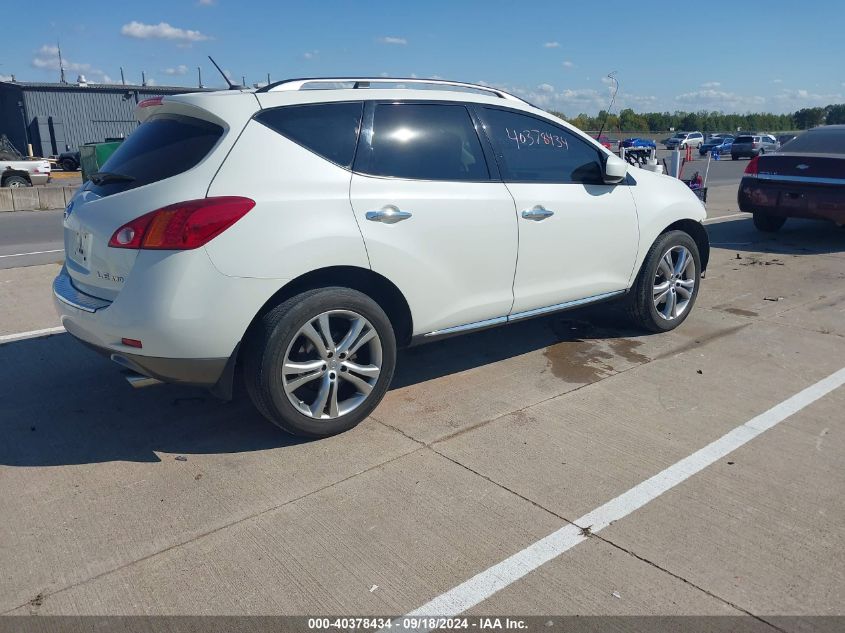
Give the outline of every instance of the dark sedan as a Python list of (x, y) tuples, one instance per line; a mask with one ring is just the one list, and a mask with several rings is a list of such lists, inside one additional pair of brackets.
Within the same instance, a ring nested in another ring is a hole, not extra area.
[(809, 130), (783, 146), (780, 152), (754, 157), (748, 165), (739, 186), (738, 199), (740, 211), (752, 213), (755, 226), (762, 231), (777, 232), (789, 217), (797, 217), (832, 221), (841, 226), (845, 225), (845, 125), (830, 125)]

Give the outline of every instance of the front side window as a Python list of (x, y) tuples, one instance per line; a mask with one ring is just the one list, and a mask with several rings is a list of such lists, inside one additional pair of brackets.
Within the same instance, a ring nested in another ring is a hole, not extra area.
[(351, 167), (355, 152), (363, 109), (363, 102), (342, 102), (334, 103), (312, 104), (282, 107), (263, 111), (254, 118), (276, 132), (324, 158), (346, 169)]
[(364, 150), (356, 161), (356, 170), (372, 175), (406, 179), (462, 181), (489, 180), (489, 173), (480, 142), (468, 110), (463, 105), (441, 104), (425, 104), (377, 103), (374, 110), (371, 146), (368, 152)]
[(487, 132), (496, 148), (496, 153), (504, 179), (510, 181), (566, 183), (603, 183), (601, 158), (599, 150), (565, 129), (534, 117), (492, 107), (486, 107), (482, 109)]

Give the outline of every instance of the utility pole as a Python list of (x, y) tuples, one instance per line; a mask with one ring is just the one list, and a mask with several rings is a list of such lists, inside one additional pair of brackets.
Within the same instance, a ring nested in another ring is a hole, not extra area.
[(200, 89), (204, 88), (203, 83), (202, 85), (201, 67), (197, 66), (198, 78), (198, 88)]
[(124, 71), (123, 67), (120, 67), (120, 70), (121, 82), (124, 87), (126, 84), (125, 80)]
[(65, 73), (63, 65), (63, 61), (59, 42), (57, 39), (57, 49), (59, 61), (60, 71), (60, 83), (65, 84), (66, 82)]
[(147, 85), (146, 80), (145, 71), (142, 71), (142, 86), (146, 86)]

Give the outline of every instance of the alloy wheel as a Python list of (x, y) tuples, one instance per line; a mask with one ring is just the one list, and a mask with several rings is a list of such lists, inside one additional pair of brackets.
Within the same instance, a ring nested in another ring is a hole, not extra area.
[(664, 319), (670, 321), (676, 319), (684, 314), (694, 296), (696, 281), (696, 268), (694, 258), (688, 249), (683, 246), (673, 246), (663, 254), (657, 267), (653, 284), (653, 297), (654, 305), (659, 315)]
[(377, 332), (370, 322), (360, 314), (349, 310), (331, 310), (320, 314), (306, 322), (297, 332), (286, 351), (282, 372), (283, 389), (290, 402), (300, 413), (315, 419), (333, 419), (352, 412), (365, 401), (378, 381), (382, 365), (382, 344)]

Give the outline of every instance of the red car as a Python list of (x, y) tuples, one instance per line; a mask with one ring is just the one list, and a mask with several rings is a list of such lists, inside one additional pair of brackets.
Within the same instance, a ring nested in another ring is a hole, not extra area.
[(614, 151), (616, 150), (618, 145), (618, 140), (612, 139), (604, 135), (599, 136), (595, 139), (604, 147), (609, 150)]
[(777, 232), (789, 217), (796, 217), (831, 221), (841, 226), (845, 224), (845, 125), (831, 125), (812, 129), (785, 144), (778, 152), (754, 157), (747, 166), (737, 193), (740, 211), (752, 213), (755, 226), (761, 231)]

